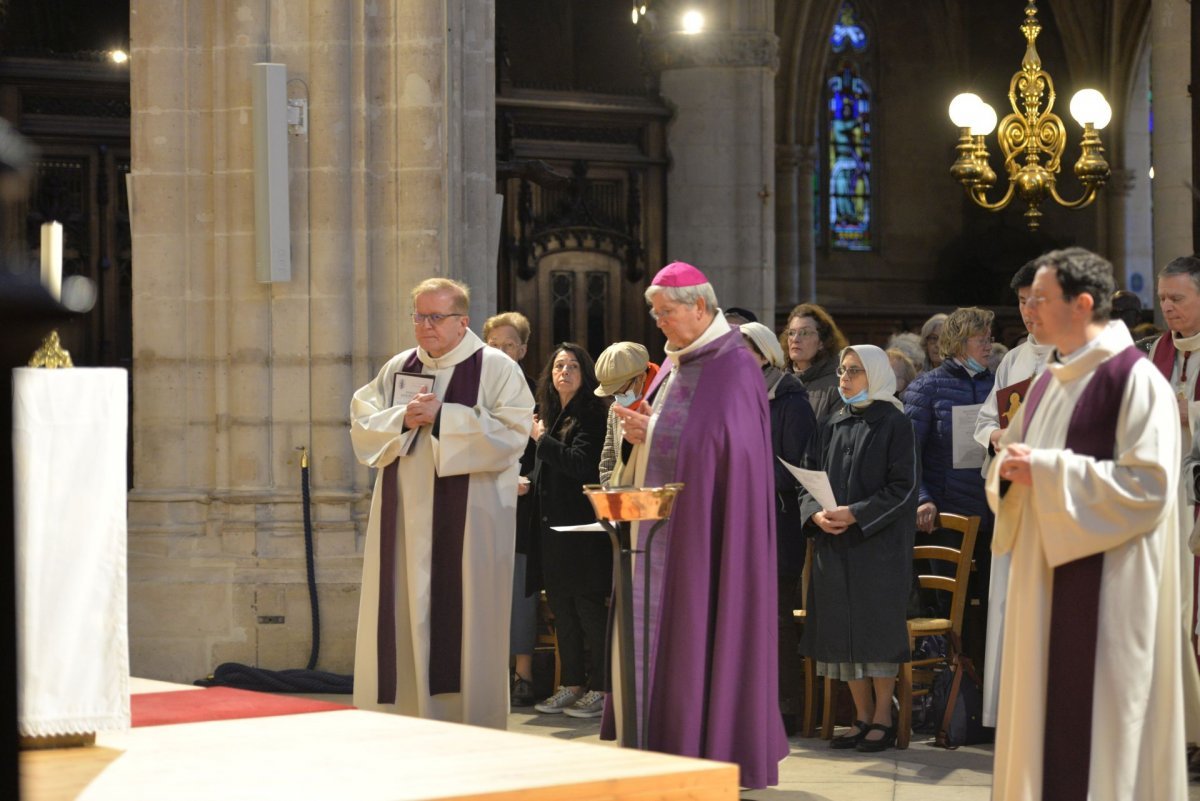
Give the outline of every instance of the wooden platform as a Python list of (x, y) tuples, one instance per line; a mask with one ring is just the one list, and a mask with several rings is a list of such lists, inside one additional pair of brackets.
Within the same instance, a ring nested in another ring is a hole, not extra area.
[[(357, 801), (407, 801), (411, 799), (469, 799), (551, 801), (618, 799), (737, 799), (738, 772), (733, 765), (499, 731), (356, 710), (345, 710), (275, 717), (160, 726), (97, 734), (97, 748), (22, 754), (23, 798), (37, 801), (77, 797), (83, 801), (148, 801), (253, 797), (258, 801), (350, 799)], [(71, 788), (87, 786), (75, 797)]]

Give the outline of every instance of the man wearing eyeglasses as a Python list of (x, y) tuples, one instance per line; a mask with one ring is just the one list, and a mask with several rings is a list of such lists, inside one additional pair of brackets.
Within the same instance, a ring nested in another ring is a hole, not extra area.
[[(612, 483), (648, 487), (679, 481), (685, 485), (667, 523), (657, 534), (650, 552), (634, 563), (633, 619), (649, 614), (648, 650), (635, 637), (634, 664), (648, 667), (649, 707), (637, 709), (638, 721), (646, 721), (646, 747), (652, 750), (737, 763), (742, 786), (754, 788), (778, 784), (778, 762), (789, 753), (778, 698), (774, 456), (766, 390), (759, 365), (719, 309), (715, 291), (700, 269), (677, 261), (660, 270), (645, 293), (651, 315), (666, 339), (668, 362), (645, 392), (646, 399), (630, 408), (612, 407), (624, 425), (624, 437), (634, 445), (622, 476), (613, 476)], [(643, 595), (643, 571), (650, 574), (650, 595)], [(635, 666), (635, 684), (643, 673)], [(634, 528), (638, 537), (649, 527)]]
[(1051, 348), (1044, 370), (999, 439), (986, 490), (997, 517), (992, 549), (1011, 554), (996, 735), (993, 798), (1027, 801), (1182, 801), (1187, 798), (1181, 656), (1183, 637), (1178, 615), (1180, 542), (1176, 504), (1180, 446), (1175, 399), (1169, 384), (1135, 346), (1124, 324), (1108, 319), (1114, 284), (1110, 263), (1079, 247), (1040, 255), (1027, 303), (1031, 334)]
[(412, 290), (414, 335), (419, 345), (390, 359), (373, 381), (354, 393), (351, 408), (351, 441), (359, 461), (378, 469), (367, 531), (356, 650), (354, 703), (361, 708), (504, 729), (507, 722), (509, 621), (519, 460), (531, 431), (533, 399), (521, 369), (500, 350), (489, 348), (468, 328), (469, 289), (459, 282), (438, 278), (424, 281)]

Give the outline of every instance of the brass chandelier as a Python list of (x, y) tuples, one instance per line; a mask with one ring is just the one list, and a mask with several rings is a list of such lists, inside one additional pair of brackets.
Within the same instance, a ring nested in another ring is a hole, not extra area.
[(956, 96), (949, 106), (950, 119), (960, 128), (958, 157), (949, 172), (963, 185), (969, 197), (978, 205), (993, 212), (1006, 208), (1016, 196), (1028, 206), (1024, 214), (1029, 230), (1037, 230), (1042, 214), (1038, 207), (1049, 197), (1066, 208), (1081, 208), (1090, 204), (1111, 174), (1098, 132), (1111, 120), (1111, 108), (1099, 90), (1083, 89), (1071, 99), (1070, 113), (1083, 128), (1080, 159), (1074, 164), (1074, 173), (1083, 186), (1083, 196), (1068, 202), (1057, 192), (1056, 179), (1065, 146), (1066, 132), (1061, 118), (1053, 112), (1056, 96), (1051, 76), (1043, 69), (1034, 43), (1041, 30), (1035, 0), (1028, 0), (1021, 29), (1028, 43), (1021, 67), (1012, 77), (1007, 98), (1013, 110), (999, 122), (997, 136), (1009, 182), (1003, 197), (990, 202), (986, 195), (998, 179), (990, 165), (984, 138), (997, 128), (997, 112), (977, 95), (969, 93)]

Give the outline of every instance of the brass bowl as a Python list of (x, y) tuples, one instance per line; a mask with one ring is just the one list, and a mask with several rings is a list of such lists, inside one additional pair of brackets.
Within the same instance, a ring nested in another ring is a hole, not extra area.
[(584, 485), (583, 490), (593, 505), (598, 519), (616, 522), (663, 519), (670, 515), (676, 496), (683, 487), (683, 483), (670, 483), (660, 487), (645, 488), (625, 487), (606, 488), (600, 484)]

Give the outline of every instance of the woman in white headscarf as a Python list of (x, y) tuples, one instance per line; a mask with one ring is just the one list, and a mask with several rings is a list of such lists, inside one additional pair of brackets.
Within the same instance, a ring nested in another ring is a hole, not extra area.
[(814, 536), (814, 558), (801, 651), (816, 660), (817, 674), (848, 682), (857, 712), (851, 732), (832, 739), (831, 748), (876, 752), (891, 746), (896, 742), (898, 721), (893, 720), (892, 696), (900, 664), (910, 659), (906, 612), (910, 588), (915, 515), (918, 493), (918, 463), (912, 426), (895, 397), (895, 377), (885, 351), (872, 345), (855, 345), (840, 351), (838, 392), (842, 403), (819, 427), (809, 444), (804, 467), (827, 472), (837, 506), (826, 509), (802, 488), (799, 498), (805, 532)]

